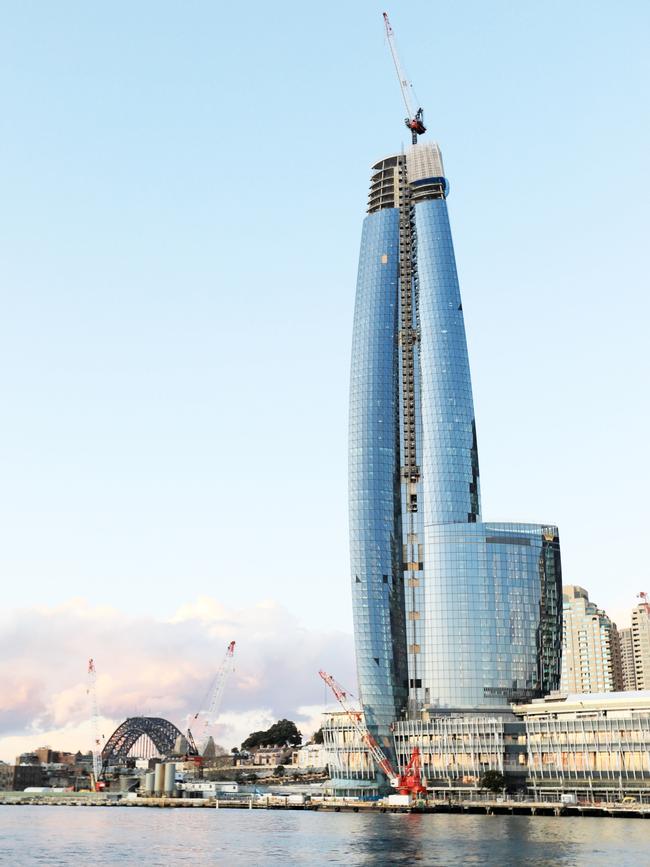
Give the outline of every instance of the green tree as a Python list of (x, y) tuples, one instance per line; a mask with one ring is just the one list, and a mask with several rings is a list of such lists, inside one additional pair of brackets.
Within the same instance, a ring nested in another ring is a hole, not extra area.
[(277, 776), (281, 777), (285, 776), (286, 771), (284, 766), (283, 765), (279, 765), (275, 768), (274, 775)]
[(257, 731), (251, 733), (241, 745), (241, 750), (248, 750), (253, 749), (259, 746), (263, 743), (262, 739), (266, 732), (261, 731)]
[(262, 745), (271, 746), (299, 746), (302, 742), (302, 735), (293, 721), (284, 719), (274, 723), (267, 731), (262, 731), (252, 732), (242, 744), (242, 750), (253, 749)]
[(479, 786), (483, 789), (496, 793), (502, 792), (506, 786), (505, 776), (498, 771), (492, 770), (488, 770), (483, 773), (479, 781)]
[(324, 737), (322, 727), (314, 733), (312, 740), (313, 744), (324, 744)]

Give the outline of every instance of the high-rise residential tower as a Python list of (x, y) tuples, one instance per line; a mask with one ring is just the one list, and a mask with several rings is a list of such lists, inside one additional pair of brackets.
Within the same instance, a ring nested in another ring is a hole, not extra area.
[(636, 606), (632, 611), (631, 622), (631, 627), (634, 659), (636, 688), (640, 690), (650, 689), (650, 605), (646, 598), (645, 602)]
[(579, 586), (564, 586), (563, 591), (563, 647), (560, 690), (566, 693), (598, 693), (618, 691), (624, 689), (621, 665), (621, 649), (616, 626), (606, 613), (589, 600), (588, 592)]
[(546, 525), (483, 523), (481, 519), (477, 440), (465, 329), (447, 206), (448, 186), (438, 145), (415, 143), (407, 152), (388, 156), (373, 165), (367, 214), (362, 233), (353, 334), (349, 443), (349, 500), (353, 606), (359, 687), (367, 723), (387, 743), (390, 723), (407, 715), (414, 717), (423, 709), (494, 710), (543, 695), (559, 686), (561, 646), (561, 570), (557, 527)]
[(637, 686), (633, 636), (631, 627), (619, 629), (618, 633), (621, 662), (622, 680), (622, 689), (625, 691), (637, 690)]

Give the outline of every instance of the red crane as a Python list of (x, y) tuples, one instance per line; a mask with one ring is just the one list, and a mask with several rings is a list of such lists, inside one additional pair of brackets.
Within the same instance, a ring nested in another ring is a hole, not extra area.
[(406, 107), (407, 115), (404, 121), (406, 126), (412, 132), (412, 143), (417, 145), (417, 136), (426, 133), (426, 128), (423, 121), (423, 109), (420, 107), (415, 111), (414, 92), (413, 85), (407, 77), (399, 59), (396, 46), (394, 33), (386, 11), (383, 15), (387, 38), (397, 74), (403, 99)]
[(330, 675), (322, 670), (318, 673), (332, 691), (362, 741), (366, 746), (375, 764), (388, 778), (391, 786), (401, 794), (414, 796), (426, 793), (426, 787), (422, 783), (421, 765), (419, 748), (415, 747), (403, 774), (398, 774), (385, 754), (362, 720), (362, 712), (352, 708), (348, 705), (348, 692)]
[(648, 600), (648, 596), (647, 592), (642, 591), (637, 594), (638, 598), (642, 599), (641, 605), (645, 608), (646, 613), (650, 616), (650, 603)]

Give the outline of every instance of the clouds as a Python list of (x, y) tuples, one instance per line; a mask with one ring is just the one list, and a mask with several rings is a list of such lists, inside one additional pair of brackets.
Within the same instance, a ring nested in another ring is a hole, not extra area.
[(241, 610), (228, 609), (212, 598), (202, 597), (181, 606), (170, 620), (136, 617), (116, 608), (93, 607), (79, 598), (54, 608), (36, 607), (3, 614), (0, 624), (0, 759), (12, 762), (18, 752), (46, 744), (58, 749), (88, 749), (90, 743), (89, 702), (86, 690), (87, 658), (94, 657), (97, 668), (97, 696), (102, 719), (101, 726), (106, 738), (127, 715), (161, 715), (182, 728), (204, 702), (205, 694), (230, 640), (237, 640), (235, 671), (227, 685), (215, 739), (228, 748), (241, 742), (251, 730), (265, 728), (280, 717), (294, 719), (306, 735), (316, 728), (321, 707), (331, 700), (317, 674), (321, 667), (332, 671), (344, 683), (354, 686), (352, 637), (346, 633), (306, 630), (288, 610), (269, 600)]

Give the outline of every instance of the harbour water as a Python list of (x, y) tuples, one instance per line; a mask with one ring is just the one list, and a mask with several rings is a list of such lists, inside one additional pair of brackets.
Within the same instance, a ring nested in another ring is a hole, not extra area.
[(635, 819), (409, 814), (329, 814), (294, 811), (179, 810), (36, 806), (0, 806), (0, 863), (15, 865), (141, 865), (145, 867), (175, 864), (253, 867), (271, 865), (345, 865), (349, 867), (396, 865), (528, 865), (562, 867), (569, 865), (603, 865), (617, 867), (650, 865), (650, 821)]

